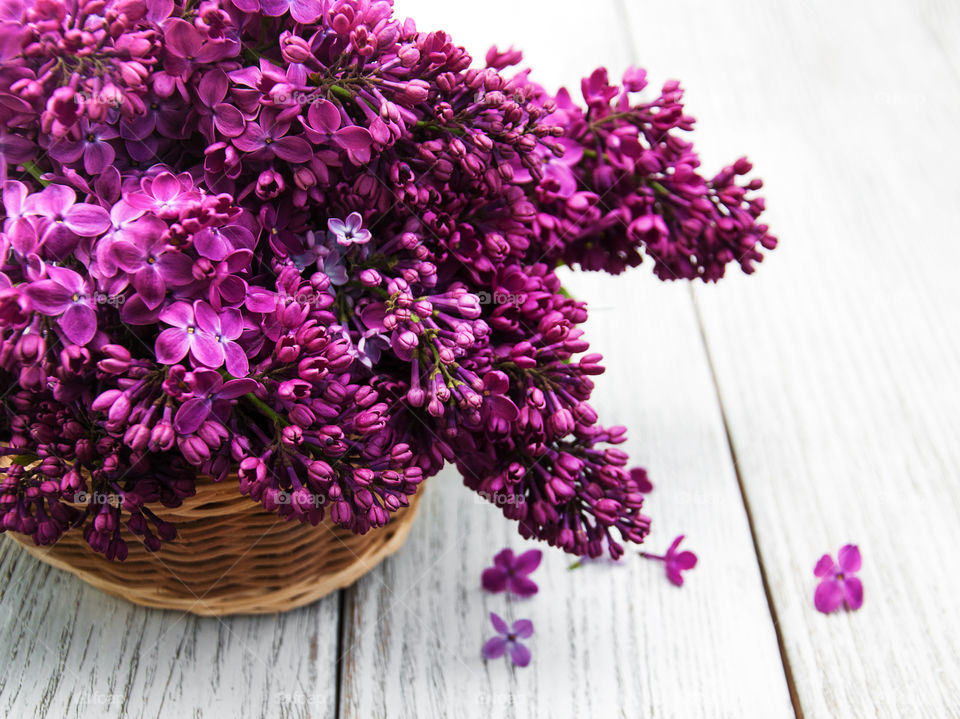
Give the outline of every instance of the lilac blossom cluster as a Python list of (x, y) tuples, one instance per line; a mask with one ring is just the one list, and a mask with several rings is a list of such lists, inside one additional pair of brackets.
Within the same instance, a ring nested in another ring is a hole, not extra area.
[[(390, 0), (12, 0), (0, 16), (0, 159), (4, 212), (0, 248), (0, 384), (10, 389), (2, 401), (0, 527), (51, 545), (67, 530), (82, 530), (91, 547), (112, 559), (126, 557), (124, 525), (152, 551), (177, 534), (151, 507), (174, 506), (193, 493), (199, 476), (238, 483), (238, 490), (282, 517), (316, 524), (326, 518), (357, 533), (383, 526), (447, 462), (456, 462), (466, 482), (519, 523), (520, 532), (579, 555), (623, 554), (622, 541), (642, 542), (650, 524), (641, 511), (646, 474), (627, 468), (623, 427), (603, 427), (588, 402), (601, 361), (582, 336), (587, 306), (566, 295), (554, 270), (561, 264), (618, 272), (649, 255), (658, 277), (717, 280), (731, 261), (748, 270), (775, 241), (757, 220), (764, 206), (744, 159), (707, 181), (683, 132), (693, 125), (672, 82), (651, 102), (642, 102), (643, 71), (630, 70), (618, 89), (601, 69), (583, 81), (584, 108), (563, 89), (553, 97), (522, 73), (505, 75), (521, 54), (491, 50), (481, 68), (443, 32), (424, 32), (394, 16)], [(510, 297), (508, 303), (482, 303), (480, 297)]]

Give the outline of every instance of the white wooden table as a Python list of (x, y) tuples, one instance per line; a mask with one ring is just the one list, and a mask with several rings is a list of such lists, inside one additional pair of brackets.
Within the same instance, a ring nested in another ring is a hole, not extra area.
[[(701, 559), (682, 590), (668, 584), (659, 565), (631, 556), (619, 565), (599, 561), (569, 572), (570, 557), (550, 551), (535, 576), (542, 592), (530, 601), (483, 593), (479, 574), (501, 546), (525, 546), (496, 510), (465, 490), (452, 470), (431, 481), (415, 528), (403, 551), (341, 594), (287, 615), (217, 620), (132, 607), (38, 563), (5, 539), (0, 548), (0, 715), (11, 717), (340, 717), (355, 719), (638, 717), (960, 717), (960, 583), (955, 552), (960, 540), (960, 282), (960, 141), (960, 5), (949, 0), (920, 1), (602, 0), (559, 2), (397, 0), (398, 11), (415, 17), (421, 29), (444, 28), (478, 57), (493, 42), (518, 45), (544, 85), (578, 87), (580, 76), (604, 63), (616, 78), (630, 62), (646, 66), (655, 83), (678, 76), (699, 124), (696, 139), (708, 170), (748, 152), (767, 184), (769, 220), (782, 242), (754, 277), (732, 276), (717, 287), (661, 284), (644, 267), (624, 276), (570, 275), (564, 281), (593, 307), (588, 332), (594, 349), (605, 352), (608, 373), (599, 379), (595, 405), (607, 422), (629, 425), (632, 456), (649, 469), (657, 488), (647, 502), (656, 523), (648, 547), (660, 551), (680, 532)], [(822, 616), (812, 606), (816, 558), (850, 541), (861, 545), (866, 602), (857, 613)], [(526, 670), (480, 659), (490, 611), (534, 619), (533, 662)]]

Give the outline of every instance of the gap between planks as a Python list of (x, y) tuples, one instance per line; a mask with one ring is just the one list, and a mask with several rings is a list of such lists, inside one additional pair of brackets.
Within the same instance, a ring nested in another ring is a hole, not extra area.
[[(724, 434), (738, 489), (748, 523), (750, 537), (761, 579), (766, 603), (776, 636), (781, 663), (794, 713), (798, 719), (805, 719), (776, 609), (759, 545), (753, 516), (742, 478), (724, 404), (722, 392), (720, 388), (712, 354), (705, 332), (704, 323), (696, 297), (690, 284), (687, 293), (692, 306), (695, 320), (711, 377), (713, 387), (723, 426)], [(615, 11), (620, 18), (622, 31), (631, 61), (639, 65), (639, 53), (630, 30), (630, 17), (625, 4), (625, 0), (614, 0)]]

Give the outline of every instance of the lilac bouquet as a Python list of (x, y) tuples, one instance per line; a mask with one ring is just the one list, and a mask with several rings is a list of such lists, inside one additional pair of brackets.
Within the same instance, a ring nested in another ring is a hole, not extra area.
[(125, 558), (124, 525), (152, 551), (177, 535), (150, 507), (175, 506), (194, 492), (198, 476), (228, 483), (282, 517), (315, 524), (326, 518), (359, 534), (384, 525), (447, 462), (455, 462), (467, 484), (518, 523), (520, 533), (579, 555), (623, 554), (622, 541), (642, 542), (651, 522), (642, 512), (644, 472), (627, 469), (623, 427), (603, 427), (588, 402), (601, 362), (582, 335), (588, 308), (565, 293), (554, 270), (561, 265), (618, 273), (648, 258), (658, 278), (717, 281), (732, 262), (748, 273), (777, 242), (757, 219), (765, 208), (745, 158), (707, 179), (685, 134), (693, 125), (675, 81), (649, 94), (644, 70), (630, 69), (617, 87), (602, 68), (582, 80), (582, 105), (563, 89), (553, 96), (523, 72), (505, 72), (522, 60), (519, 52), (491, 49), (481, 67), (444, 32), (419, 32), (413, 21), (394, 18), (391, 0), (6, 0), (0, 9), (0, 164), (4, 212), (0, 248), (0, 379), (2, 385), (0, 527), (51, 545), (66, 531), (83, 531), (89, 546), (111, 559)]

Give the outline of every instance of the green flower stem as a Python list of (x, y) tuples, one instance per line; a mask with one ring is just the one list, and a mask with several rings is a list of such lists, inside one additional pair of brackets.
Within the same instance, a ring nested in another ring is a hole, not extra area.
[(30, 161), (22, 163), (25, 170), (43, 185), (46, 186), (50, 184), (49, 181), (42, 179), (42, 172), (34, 162)]
[(261, 400), (252, 393), (247, 393), (243, 397), (248, 400), (262, 412), (270, 418), (276, 424), (283, 426), (288, 426), (290, 423), (283, 418), (277, 413), (267, 404)]

